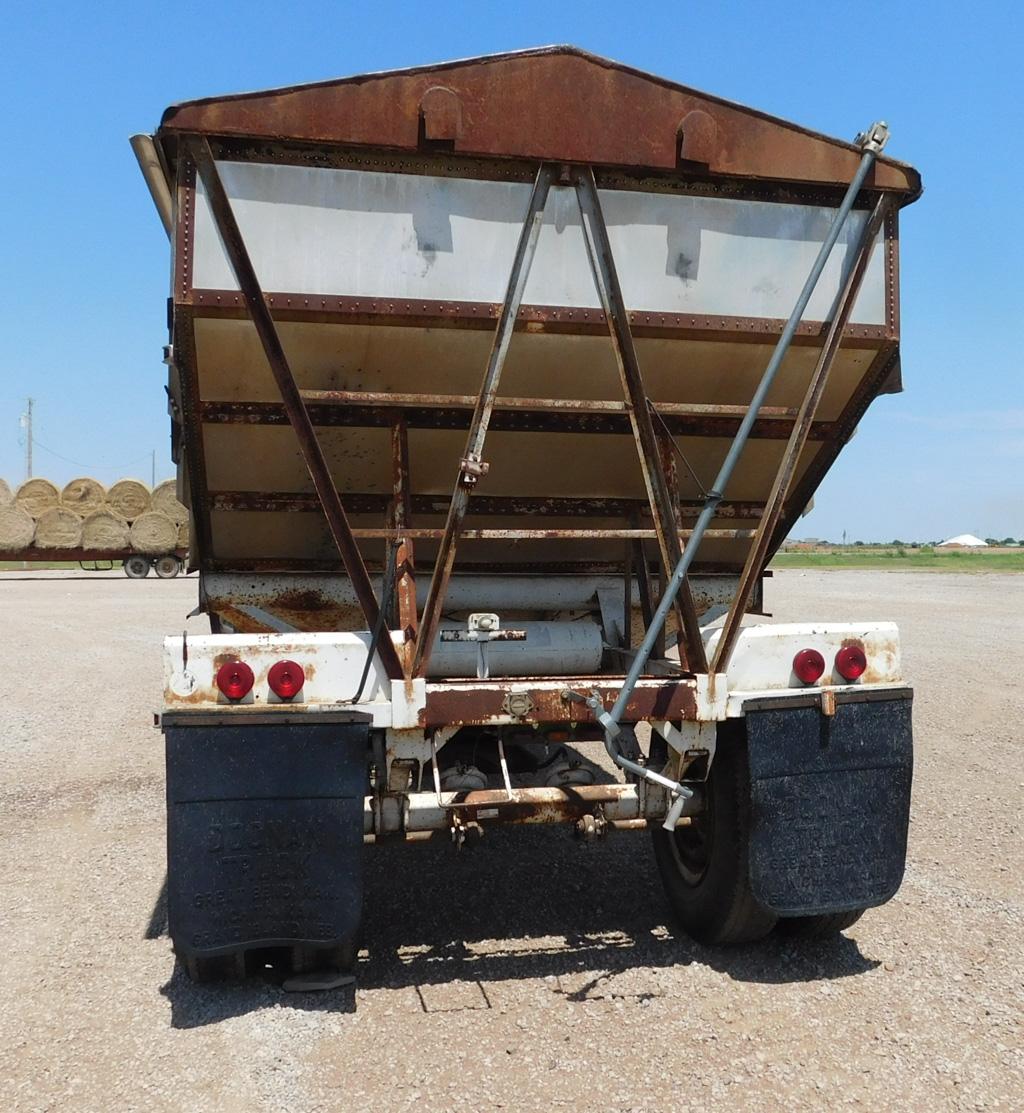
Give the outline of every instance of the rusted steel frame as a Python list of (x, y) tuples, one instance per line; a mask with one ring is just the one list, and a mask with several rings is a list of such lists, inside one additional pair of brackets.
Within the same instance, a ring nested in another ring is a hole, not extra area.
[(191, 511), (192, 533), (190, 539), (189, 568), (207, 569), (213, 557), (211, 518), (211, 502), (206, 473), (204, 440), (201, 425), (194, 419), (200, 408), (198, 378), (193, 321), (189, 310), (176, 306), (173, 317), (171, 339), (175, 365), (178, 369), (182, 415), (181, 425), (185, 459), (189, 506)]
[(482, 453), (498, 387), (539, 238), (547, 198), (554, 179), (553, 167), (542, 163), (538, 170), (510, 272), (506, 294), (495, 331), (487, 366), (475, 408), (464, 454), (460, 463), (443, 535), (435, 561), (435, 567), (424, 605), (420, 634), (414, 661), (414, 674), (424, 675), (439, 624), (448, 583), (454, 563), (457, 539), (468, 508), (471, 494), (478, 480), (486, 471)]
[(651, 588), (649, 568), (646, 552), (642, 539), (638, 539), (632, 542), (634, 549), (634, 561), (637, 573), (638, 592), (641, 610), (641, 615), (646, 629), (649, 624), (654, 612), (654, 604)]
[[(326, 403), (389, 407), (475, 410), (477, 398), (472, 395), (440, 394), (408, 392), (319, 390), (302, 390), (301, 395), (307, 405)], [(560, 413), (565, 412), (626, 414), (629, 406), (623, 401), (614, 399), (604, 400), (540, 398), (504, 396), (494, 401), (494, 413), (516, 410)], [(747, 411), (743, 405), (724, 405), (663, 402), (656, 404), (660, 416), (724, 417), (744, 417)], [(796, 407), (765, 407), (761, 408), (759, 416), (765, 418), (794, 419), (798, 412)]]
[(622, 648), (628, 650), (631, 643), (631, 623), (634, 573), (633, 568), (633, 540), (627, 540), (624, 549), (623, 576), (623, 627), (621, 639)]
[[(593, 813), (596, 808), (605, 808), (618, 814), (625, 810), (635, 812), (632, 817), (618, 819), (613, 822), (635, 824), (642, 819), (635, 814), (640, 805), (636, 785), (611, 783), (557, 788), (531, 787), (513, 789), (510, 797), (504, 790), (483, 789), (446, 794), (444, 813), (449, 817), (457, 816), (462, 822), (474, 822), (481, 819), (486, 823), (523, 825), (568, 822)], [(423, 823), (425, 818), (413, 804), (409, 820), (413, 830), (420, 830), (416, 822)], [(433, 819), (444, 821), (445, 815)]]
[[(855, 147), (667, 80), (570, 47), (547, 47), (529, 51), (453, 62), (175, 105), (164, 113), (157, 137), (169, 143), (180, 133), (205, 132), (256, 142), (288, 139), (327, 148), (385, 147), (397, 157), (422, 150), (427, 136), (445, 137), (454, 157), (556, 159), (679, 176), (681, 163), (699, 163), (706, 176), (803, 183), (823, 188), (849, 179), (855, 164)], [(920, 192), (918, 172), (887, 158), (878, 167), (877, 187), (898, 190), (904, 202)], [(424, 94), (435, 88), (452, 108), (447, 112)]]
[[(525, 515), (557, 518), (562, 517), (631, 518), (636, 529), (640, 528), (639, 519), (651, 512), (646, 500), (624, 498), (537, 496), (500, 496), (474, 495), (472, 505), (472, 515), (481, 517)], [(294, 512), (299, 513), (319, 511), (320, 507), (316, 494), (299, 492), (215, 491), (210, 493), (211, 509), (222, 511)], [(378, 493), (345, 492), (340, 497), (348, 514), (386, 514), (390, 506), (389, 496)], [(446, 496), (413, 493), (410, 497), (411, 512), (420, 515), (446, 514), (450, 502)], [(763, 504), (756, 501), (723, 502), (717, 516), (721, 518), (756, 520), (762, 512)], [(684, 519), (695, 518), (703, 505), (695, 500), (681, 500), (681, 512)]]
[[(211, 214), (236, 279), (243, 294), (266, 357), (298, 441), (300, 450), (323, 508), (328, 526), (350, 579), (369, 629), (375, 629), (379, 614), (379, 604), (308, 413), (303, 402), (218, 171), (205, 136), (195, 136), (187, 143), (204, 185)], [(378, 652), (386, 674), (393, 679), (401, 678), (403, 670), (391, 638), (385, 637), (379, 641)]]
[[(386, 159), (388, 173), (533, 185), (539, 156), (528, 158), (433, 152), (423, 150), (398, 152), (394, 149), (370, 144), (354, 147), (290, 138), (286, 140), (260, 138), (252, 135), (231, 136), (221, 133), (211, 136), (211, 148), (217, 161), (248, 162), (378, 172)], [(840, 184), (823, 181), (815, 183), (769, 178), (718, 178), (711, 180), (619, 169), (593, 161), (598, 189), (751, 201), (833, 207), (840, 202), (843, 190)], [(565, 152), (558, 154), (552, 161), (565, 161)], [(901, 205), (907, 203), (906, 196), (896, 198)], [(876, 181), (875, 188), (887, 188)]]
[[(676, 465), (675, 444), (671, 436), (667, 436), (663, 429), (655, 429), (655, 435), (659, 452), (661, 465), (670, 499), (677, 536), (689, 538), (689, 533), (681, 534), (683, 519), (679, 491), (679, 477)], [(663, 563), (658, 570), (658, 586), (659, 594), (664, 591), (668, 572)], [(666, 639), (663, 632), (661, 640), (655, 647), (653, 657), (664, 656)]]
[[(305, 399), (314, 426), (389, 428), (399, 415), (410, 428), (468, 430), (473, 408), (460, 404), (445, 406), (434, 404), (414, 405), (379, 394), (362, 395), (373, 402), (363, 403), (358, 392), (353, 392), (353, 401)], [(506, 399), (496, 401), (489, 428), (496, 431), (631, 435), (632, 431), (626, 409), (621, 403), (598, 403), (534, 409), (506, 405)], [(679, 406), (680, 413), (671, 414), (659, 421), (671, 435), (683, 436), (732, 437), (743, 419), (738, 407), (722, 407), (723, 413), (715, 415), (715, 407), (701, 407), (705, 412), (684, 412), (697, 407)], [(201, 420), (210, 424), (285, 425), (288, 417), (280, 403), (261, 401), (207, 401), (202, 404)], [(759, 418), (752, 430), (752, 437), (787, 440), (796, 414), (779, 410), (780, 416)], [(833, 430), (830, 422), (816, 422), (811, 432), (814, 440), (828, 439)]]
[[(663, 565), (667, 574), (679, 561), (682, 550), (672, 529), (674, 515), (671, 496), (660, 462), (659, 449), (609, 238), (592, 168), (586, 167), (576, 172), (575, 186), (585, 240), (595, 283), (606, 314), (648, 497), (650, 502)], [(679, 622), (679, 647), (681, 663), (693, 671), (707, 672), (707, 662), (694, 601), (688, 585), (685, 581), (673, 602)]]
[[(622, 574), (621, 560), (516, 560), (504, 561), (489, 559), (466, 559), (460, 563), (460, 573), (562, 575), (594, 575), (614, 577)], [(214, 559), (210, 561), (210, 571), (226, 573), (255, 572), (271, 572), (290, 573), (294, 572), (336, 574), (344, 570), (339, 559), (332, 560), (287, 557), (257, 557), (249, 558)], [(733, 577), (738, 575), (739, 567), (721, 562), (696, 562), (693, 571), (695, 575), (723, 575)], [(381, 566), (370, 559), (369, 566), (377, 570)]]
[[(571, 540), (590, 541), (634, 539), (658, 540), (658, 533), (655, 529), (603, 528), (589, 529), (463, 528), (459, 535), (462, 540)], [(398, 540), (405, 538), (416, 540), (442, 540), (445, 535), (444, 529), (420, 527), (398, 529), (393, 527), (356, 527), (351, 529), (353, 537), (360, 540), (377, 539)], [(712, 539), (729, 540), (753, 538), (755, 531), (751, 529), (706, 530), (704, 535)], [(678, 530), (678, 537), (689, 538), (691, 530)]]
[[(492, 328), (500, 310), (500, 304), (485, 302), (451, 302), (427, 299), (373, 298), (339, 295), (269, 292), (265, 296), (277, 320), (301, 322), (357, 324), (480, 330)], [(634, 310), (626, 314), (635, 337), (727, 341), (741, 343), (768, 344), (779, 335), (785, 323), (782, 319)], [(557, 334), (604, 335), (608, 328), (605, 315), (600, 309), (524, 304), (517, 315), (514, 330)], [(216, 319), (241, 319), (245, 316), (244, 300), (238, 291), (200, 288), (183, 293), (183, 300), (195, 308), (198, 316)], [(871, 347), (890, 336), (887, 325), (856, 325), (849, 326), (846, 337), (851, 347)], [(793, 343), (808, 346), (819, 343), (824, 322), (802, 322)]]
[[(562, 684), (532, 687), (520, 681), (470, 681), (427, 684), (425, 706), (420, 715), (420, 725), (427, 728), (456, 724), (483, 725), (497, 721), (510, 722), (506, 701), (510, 691), (527, 692), (531, 707), (524, 714), (515, 716), (514, 721), (526, 723), (577, 723), (594, 726), (597, 722), (591, 710), (582, 704), (561, 699), (563, 684), (576, 690), (599, 691), (607, 703), (614, 699), (620, 688), (613, 677), (565, 678)], [(657, 719), (679, 720), (696, 718), (696, 698), (692, 679), (643, 679), (632, 692), (624, 716), (624, 721), (635, 722)]]
[(402, 653), (406, 673), (411, 672), (411, 658), (418, 632), (418, 616), (416, 598), (414, 543), (408, 532), (411, 522), (409, 455), (407, 428), (404, 420), (398, 419), (392, 426), (392, 449), (393, 491), (389, 515), (389, 526), (397, 531), (395, 561), (395, 593), (397, 626), (404, 634)]
[(828, 382), (829, 376), (842, 342), (843, 329), (857, 300), (878, 233), (883, 226), (890, 202), (885, 194), (878, 199), (863, 230), (853, 264), (843, 285), (826, 339), (808, 384), (797, 418), (774, 480), (764, 513), (760, 520), (715, 651), (713, 671), (718, 673), (726, 670), (734, 648), (741, 622), (757, 579), (767, 558), (769, 545), (780, 518), (802, 454), (807, 443), (809, 431)]

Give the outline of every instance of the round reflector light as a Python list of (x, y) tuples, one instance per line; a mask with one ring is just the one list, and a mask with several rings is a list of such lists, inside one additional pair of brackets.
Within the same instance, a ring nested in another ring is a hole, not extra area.
[(305, 677), (302, 667), (294, 661), (284, 660), (275, 663), (270, 669), (268, 675), (268, 682), (272, 691), (281, 699), (291, 699), (302, 689)]
[(255, 679), (252, 669), (242, 661), (232, 661), (221, 665), (216, 674), (216, 684), (220, 691), (230, 700), (240, 700), (252, 689)]
[(845, 679), (851, 681), (858, 679), (865, 671), (867, 667), (866, 656), (862, 647), (855, 645), (849, 645), (841, 648), (835, 657), (835, 669)]
[(796, 654), (793, 660), (793, 670), (799, 679), (806, 684), (814, 684), (820, 679), (825, 670), (825, 660), (821, 653), (814, 649), (803, 649)]

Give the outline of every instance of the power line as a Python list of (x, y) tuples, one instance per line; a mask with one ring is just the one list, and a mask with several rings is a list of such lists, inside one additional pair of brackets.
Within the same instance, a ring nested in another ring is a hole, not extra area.
[(152, 453), (147, 452), (140, 456), (122, 463), (112, 464), (85, 463), (65, 456), (53, 450), (34, 437), (30, 440), (34, 445), (60, 460), (88, 470), (117, 469), (123, 468), (150, 458)]

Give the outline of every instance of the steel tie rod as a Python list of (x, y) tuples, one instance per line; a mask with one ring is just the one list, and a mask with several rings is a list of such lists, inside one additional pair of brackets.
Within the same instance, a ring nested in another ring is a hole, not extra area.
[(709, 527), (762, 406), (770, 390), (833, 248), (867, 176), (888, 138), (888, 128), (884, 122), (877, 122), (857, 138), (862, 154), (859, 166), (833, 219), (831, 226), (780, 337), (714, 483), (708, 492), (690, 538), (671, 576), (611, 711), (606, 711), (598, 693), (594, 692), (586, 701), (604, 729), (606, 750), (618, 766), (648, 781), (668, 788), (675, 798), (664, 823), (666, 829), (673, 831), (687, 800), (693, 796), (693, 790), (652, 771), (623, 756), (618, 748), (619, 723), (687, 574), (703, 535)]

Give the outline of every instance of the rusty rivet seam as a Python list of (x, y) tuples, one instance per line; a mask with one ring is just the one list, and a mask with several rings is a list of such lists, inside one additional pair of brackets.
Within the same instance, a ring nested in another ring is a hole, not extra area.
[(890, 210), (886, 218), (885, 247), (887, 267), (886, 283), (887, 303), (886, 323), (889, 329), (895, 329), (897, 311), (896, 298), (896, 218), (895, 211)]
[(193, 233), (192, 212), (192, 206), (195, 184), (195, 167), (193, 163), (187, 162), (184, 176), (184, 200), (183, 231), (181, 243), (182, 253), (181, 275), (182, 279), (182, 297), (187, 299), (191, 286), (190, 246)]

